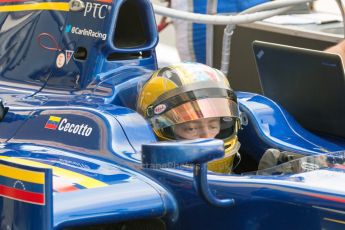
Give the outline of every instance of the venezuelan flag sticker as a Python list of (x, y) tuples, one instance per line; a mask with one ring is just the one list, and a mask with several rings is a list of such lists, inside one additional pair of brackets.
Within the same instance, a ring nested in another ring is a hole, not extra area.
[(45, 125), (45, 127), (43, 128), (49, 129), (56, 130), (56, 129), (58, 125), (61, 120), (61, 117), (54, 116), (50, 116), (49, 119)]
[(40, 205), (45, 205), (46, 201), (45, 193), (46, 177), (45, 172), (41, 170), (36, 170), (31, 167), (17, 165), (1, 160), (0, 163), (0, 196), (2, 197), (27, 203), (30, 203)]

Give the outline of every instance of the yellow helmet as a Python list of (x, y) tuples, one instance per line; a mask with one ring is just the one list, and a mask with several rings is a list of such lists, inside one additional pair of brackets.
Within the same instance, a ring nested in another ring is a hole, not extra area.
[(226, 77), (220, 71), (203, 64), (195, 63), (183, 63), (163, 68), (154, 72), (140, 90), (137, 105), (137, 109), (151, 124), (155, 133), (160, 140), (190, 139), (206, 137), (214, 137), (224, 140), (225, 146), (225, 157), (211, 162), (208, 165), (209, 170), (224, 173), (229, 173), (232, 167), (233, 161), (239, 145), (237, 138), (237, 132), (240, 126), (239, 112), (238, 108), (237, 99)]

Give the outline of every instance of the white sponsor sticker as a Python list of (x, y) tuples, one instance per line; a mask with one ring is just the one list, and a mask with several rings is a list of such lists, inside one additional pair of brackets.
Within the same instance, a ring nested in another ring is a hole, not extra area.
[(72, 57), (74, 53), (74, 51), (72, 50), (67, 50), (65, 51), (66, 57), (66, 64), (68, 64)]
[(65, 62), (65, 57), (64, 53), (59, 53), (59, 55), (57, 57), (56, 61), (56, 65), (58, 68), (62, 68), (64, 66)]

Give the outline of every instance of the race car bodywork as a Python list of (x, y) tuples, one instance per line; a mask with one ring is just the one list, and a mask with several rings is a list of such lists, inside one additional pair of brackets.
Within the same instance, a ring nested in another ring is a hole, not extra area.
[[(239, 104), (245, 119), (240, 135), (243, 156), (242, 169), (236, 174), (225, 175), (208, 172), (204, 165), (210, 160), (222, 156), (222, 142), (218, 140), (198, 140), (187, 142), (158, 143), (148, 122), (135, 111), (136, 89), (157, 66), (155, 52), (158, 37), (152, 8), (149, 0), (98, 0), (61, 2), (41, 1), (31, 2), (9, 0), (0, 2), (0, 96), (2, 100), (0, 128), (0, 179), (0, 203), (1, 229), (15, 230), (82, 229), (268, 229), (343, 229), (345, 222), (344, 152), (344, 142), (324, 139), (304, 129), (278, 105), (263, 96), (238, 91)], [(269, 169), (252, 173), (264, 151), (272, 147), (299, 153), (307, 157)]]

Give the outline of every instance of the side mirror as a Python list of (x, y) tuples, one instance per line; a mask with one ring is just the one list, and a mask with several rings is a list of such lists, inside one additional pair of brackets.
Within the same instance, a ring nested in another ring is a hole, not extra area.
[(144, 167), (155, 169), (172, 167), (188, 163), (193, 165), (193, 175), (197, 191), (202, 198), (207, 202), (213, 205), (224, 207), (234, 205), (234, 199), (217, 199), (211, 192), (207, 180), (207, 162), (220, 157), (224, 156), (224, 145), (223, 141), (215, 139), (196, 139), (194, 140), (175, 141), (165, 142), (159, 142), (148, 144), (144, 144), (142, 147), (142, 163)]

